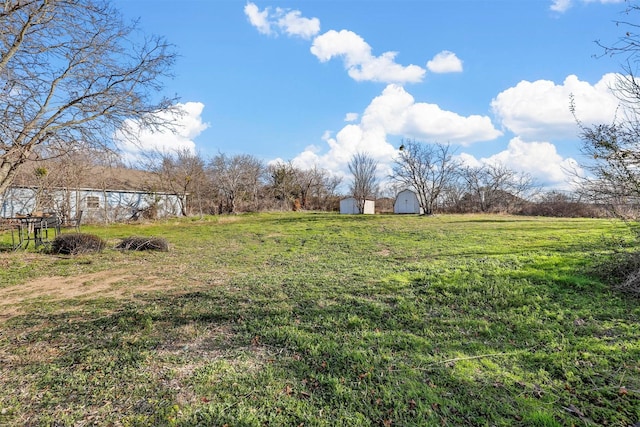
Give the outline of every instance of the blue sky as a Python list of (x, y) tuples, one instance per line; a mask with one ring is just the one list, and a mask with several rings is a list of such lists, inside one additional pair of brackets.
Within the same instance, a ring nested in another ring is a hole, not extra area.
[[(126, 19), (139, 18), (142, 30), (168, 38), (179, 54), (174, 78), (166, 82), (166, 94), (177, 94), (187, 114), (180, 119), (178, 135), (143, 132), (140, 143), (146, 149), (190, 148), (208, 159), (218, 153), (251, 154), (268, 163), (280, 159), (306, 168), (317, 166), (348, 177), (347, 165), (354, 152), (367, 152), (378, 160), (383, 176), (387, 171), (402, 138), (452, 144), (459, 159), (471, 165), (497, 161), (515, 170), (529, 173), (548, 187), (567, 188), (565, 169), (580, 161), (578, 128), (569, 111), (569, 94), (575, 96), (578, 116), (585, 123), (611, 123), (618, 103), (609, 90), (624, 58), (603, 56), (595, 40), (612, 45), (623, 32), (613, 21), (624, 19), (625, 3), (618, 0), (346, 0), (252, 1), (220, 0), (115, 0)], [(131, 159), (141, 148), (125, 147)]]

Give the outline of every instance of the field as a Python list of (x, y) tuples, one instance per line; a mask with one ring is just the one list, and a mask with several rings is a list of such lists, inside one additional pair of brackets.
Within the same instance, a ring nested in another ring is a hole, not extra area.
[[(629, 250), (635, 241), (625, 225), (608, 220), (554, 219), (502, 216), (353, 216), (319, 213), (274, 213), (266, 214), (195, 218), (140, 224), (82, 228), (107, 240), (109, 249), (97, 254), (58, 256), (34, 251), (0, 252), (0, 425), (5, 426), (462, 426), (581, 426), (596, 425), (629, 426), (640, 421), (640, 301), (616, 292), (593, 276), (593, 268), (613, 251)], [(170, 252), (125, 252), (112, 249), (120, 238), (134, 236), (159, 236), (170, 242)], [(10, 236), (0, 235), (5, 248)]]

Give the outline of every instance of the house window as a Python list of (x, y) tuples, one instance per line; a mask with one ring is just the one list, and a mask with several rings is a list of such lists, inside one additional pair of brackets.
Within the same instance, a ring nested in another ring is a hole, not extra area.
[(96, 209), (100, 208), (99, 197), (95, 196), (87, 196), (86, 199), (86, 204), (88, 209)]

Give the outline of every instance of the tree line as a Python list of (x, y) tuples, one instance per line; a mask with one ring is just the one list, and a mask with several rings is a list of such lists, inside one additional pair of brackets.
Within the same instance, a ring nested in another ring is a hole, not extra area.
[(465, 164), (455, 157), (449, 144), (431, 143), (421, 143), (414, 140), (402, 140), (397, 155), (392, 163), (392, 171), (385, 181), (377, 178), (378, 163), (368, 153), (357, 153), (350, 159), (349, 168), (351, 173), (350, 194), (358, 200), (394, 197), (400, 190), (409, 189), (416, 193), (422, 212), (427, 215), (438, 213), (501, 213), (555, 216), (602, 216), (607, 214), (602, 206), (593, 205), (579, 194), (553, 190), (544, 191), (530, 174), (515, 171), (499, 163), (487, 163), (473, 166)]
[(341, 183), (341, 179), (332, 175), (329, 171), (317, 167), (306, 169), (296, 167), (290, 162), (280, 162), (268, 165), (253, 155), (245, 154), (232, 155), (220, 153), (208, 159), (185, 149), (167, 153), (157, 153), (149, 158), (146, 164), (146, 169), (160, 177), (162, 182), (173, 193), (180, 197), (183, 215), (204, 214), (218, 214), (272, 210), (333, 210), (339, 201), (338, 187)]
[[(135, 168), (127, 167), (117, 153), (97, 149), (87, 146), (76, 150), (45, 154), (46, 160), (28, 162), (16, 177), (15, 184), (37, 188), (35, 210), (54, 210), (63, 215), (73, 216), (71, 200), (54, 202), (50, 195), (61, 190), (70, 196), (76, 188), (92, 188), (96, 190), (133, 190), (151, 195), (160, 192), (176, 195), (182, 216), (229, 214), (265, 211), (338, 211), (341, 198), (350, 196), (355, 198), (362, 213), (365, 200), (375, 200), (377, 212), (392, 213), (395, 196), (406, 188), (416, 193), (423, 213), (427, 215), (439, 213), (499, 213), (556, 216), (604, 216), (603, 206), (593, 205), (577, 193), (572, 194), (556, 191), (544, 192), (530, 175), (514, 171), (500, 164), (465, 165), (455, 158), (449, 145), (403, 140), (388, 176), (380, 176), (378, 162), (367, 153), (355, 152), (348, 165), (349, 175), (342, 177), (320, 167), (302, 168), (289, 161), (266, 163), (252, 155), (219, 153), (209, 158), (187, 149), (150, 153)], [(146, 212), (134, 212), (133, 218), (154, 216), (152, 207)]]
[(180, 196), (184, 215), (253, 212), (268, 210), (315, 210), (334, 211), (339, 209), (339, 199), (352, 195), (361, 206), (368, 199), (379, 200), (379, 211), (393, 211), (393, 201), (400, 190), (409, 189), (416, 193), (424, 214), (445, 213), (502, 213), (559, 216), (603, 216), (604, 210), (587, 202), (578, 195), (555, 191), (544, 192), (529, 174), (517, 172), (499, 164), (465, 165), (455, 158), (449, 145), (403, 140), (388, 177), (379, 177), (378, 162), (367, 153), (355, 152), (348, 165), (350, 175), (343, 179), (327, 170), (317, 167), (307, 169), (296, 167), (291, 161), (266, 164), (254, 156), (247, 154), (228, 155), (220, 152), (208, 160), (188, 150), (180, 150), (169, 153), (157, 153), (146, 161), (146, 169), (154, 173), (171, 192)]

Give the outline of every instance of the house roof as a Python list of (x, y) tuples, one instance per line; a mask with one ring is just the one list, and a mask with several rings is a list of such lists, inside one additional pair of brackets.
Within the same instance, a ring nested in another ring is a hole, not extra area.
[[(66, 187), (121, 191), (139, 191), (170, 192), (170, 188), (155, 174), (147, 171), (122, 167), (112, 167), (97, 165), (83, 165), (77, 169), (71, 168), (67, 170), (62, 170), (54, 165), (49, 165), (44, 162), (27, 162), (23, 166), (13, 182), (13, 186), (30, 187), (45, 185), (51, 187)], [(40, 167), (48, 171), (44, 176), (39, 177), (36, 171)]]

